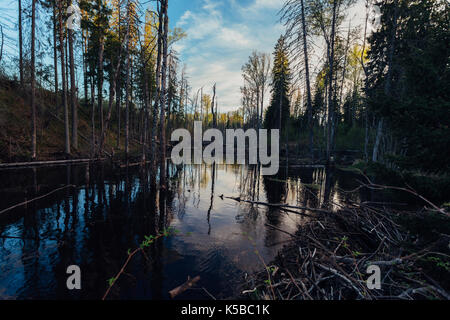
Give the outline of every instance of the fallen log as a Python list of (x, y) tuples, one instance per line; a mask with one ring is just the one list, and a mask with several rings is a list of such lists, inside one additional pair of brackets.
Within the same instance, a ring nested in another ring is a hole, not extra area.
[(200, 276), (196, 276), (196, 277), (191, 279), (189, 276), (188, 279), (186, 282), (170, 291), (169, 290), (169, 294), (172, 299), (189, 289), (193, 286), (200, 280)]
[(330, 213), (331, 212), (327, 210), (298, 206), (294, 206), (285, 204), (273, 204), (265, 202), (257, 201), (246, 200), (242, 199), (239, 197), (223, 197), (225, 198), (233, 200), (239, 202), (244, 202), (252, 204), (261, 205), (271, 207), (301, 215), (309, 217), (313, 217), (311, 215), (304, 213), (292, 210), (289, 209), (291, 209), (306, 210), (314, 212), (326, 213)]
[(39, 161), (28, 162), (10, 163), (6, 163), (0, 164), (0, 169), (4, 168), (23, 167), (47, 166), (56, 165), (70, 164), (79, 163), (83, 163), (95, 161), (100, 161), (105, 160), (102, 158), (98, 158), (100, 159), (81, 159), (61, 160)]
[(10, 211), (15, 208), (23, 206), (27, 204), (38, 200), (46, 197), (58, 191), (72, 187), (76, 187), (76, 185), (66, 185), (66, 186), (56, 189), (48, 193), (43, 195), (36, 198), (31, 199), (17, 204), (13, 206), (0, 211), (0, 215), (6, 212)]

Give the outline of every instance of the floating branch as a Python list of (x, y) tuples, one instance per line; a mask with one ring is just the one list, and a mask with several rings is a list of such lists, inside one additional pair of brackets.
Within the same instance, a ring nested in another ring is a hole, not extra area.
[(48, 196), (61, 190), (69, 188), (76, 188), (76, 185), (66, 185), (66, 186), (56, 189), (48, 193), (33, 199), (25, 201), (8, 208), (1, 211), (0, 210), (0, 215), (2, 214), (18, 207), (20, 207), (32, 202), (39, 200)]
[(200, 280), (200, 276), (196, 276), (196, 277), (191, 279), (188, 275), (188, 278), (186, 282), (170, 291), (169, 290), (169, 294), (172, 299), (184, 292), (192, 287)]

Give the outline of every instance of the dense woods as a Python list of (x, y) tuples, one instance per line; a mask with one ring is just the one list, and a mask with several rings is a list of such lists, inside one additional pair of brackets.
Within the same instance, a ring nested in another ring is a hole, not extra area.
[[(280, 129), (281, 171), (274, 178), (260, 177), (260, 163), (247, 171), (239, 197), (227, 197), (230, 201), (248, 204), (252, 214), (258, 206), (268, 207), (270, 223), (272, 210), (308, 217), (318, 214), (317, 224), (299, 227), (300, 234), (287, 232), (296, 244), (282, 251), (297, 261), (314, 261), (303, 269), (285, 267), (295, 275), (277, 274), (266, 265), (256, 281), (267, 281), (264, 294), (254, 294), (259, 298), (281, 299), (293, 291), (274, 291), (273, 282), (294, 284), (302, 299), (342, 299), (332, 288), (336, 283), (348, 287), (344, 298), (403, 298), (407, 290), (391, 289), (375, 294), (363, 287), (358, 269), (376, 258), (380, 265), (397, 265), (396, 259), (412, 260), (408, 254), (405, 259), (403, 243), (411, 244), (414, 239), (382, 208), (363, 203), (334, 204), (329, 192), (334, 168), (360, 173), (357, 189), (401, 191), (416, 198), (407, 205), (421, 203), (420, 214), (429, 213), (435, 221), (423, 223), (439, 237), (424, 243), (416, 240), (413, 256), (439, 244), (440, 255), (448, 257), (440, 245), (447, 240), (448, 196), (450, 189), (450, 9), (448, 0), (284, 0), (281, 10), (272, 12), (283, 28), (270, 53), (254, 47), (238, 72), (242, 80), (234, 94), (240, 98), (240, 105), (225, 105), (222, 99), (225, 89), (220, 86), (221, 73), (197, 88), (177, 44), (190, 37), (189, 33), (172, 21), (170, 0), (13, 0), (16, 16), (0, 15), (0, 163), (5, 167), (23, 165), (106, 161), (118, 172), (126, 167), (126, 190), (129, 194), (128, 169), (135, 165), (149, 170), (144, 179), (151, 191), (157, 193), (159, 212), (167, 212), (174, 195), (192, 191), (183, 172), (183, 187), (176, 183), (182, 169), (170, 163), (171, 135), (175, 129), (184, 128), (193, 134), (195, 121), (200, 121), (205, 129)], [(303, 167), (324, 169), (306, 179), (304, 188), (318, 199), (317, 208), (309, 208), (311, 194), (294, 206), (286, 204), (289, 170)], [(210, 235), (218, 171), (214, 161), (210, 175), (210, 199), (207, 220)], [(105, 298), (133, 256), (145, 252), (143, 245), (128, 255), (124, 268), (110, 281)], [(169, 235), (163, 220), (147, 246)], [(431, 280), (433, 297), (448, 298), (445, 279), (443, 289)], [(393, 286), (407, 276), (403, 269), (388, 279)], [(348, 242), (357, 249), (345, 253), (347, 232), (360, 236)], [(335, 282), (318, 289), (323, 273), (328, 274)], [(191, 179), (199, 182), (207, 179), (200, 166)], [(354, 19), (353, 7), (362, 3), (365, 12), (357, 12), (362, 21)], [(326, 246), (309, 238), (308, 231), (321, 235)], [(261, 202), (259, 185), (267, 191), (267, 197)], [(194, 285), (190, 279), (175, 292)], [(5, 33), (6, 28), (14, 29), (14, 38)], [(323, 225), (336, 227), (327, 234)], [(299, 288), (299, 279), (311, 287)], [(280, 230), (275, 222), (268, 227)], [(415, 282), (430, 280), (424, 276)], [(322, 270), (318, 281), (315, 273)], [(89, 166), (86, 175), (89, 182)]]
[[(229, 127), (282, 128), (283, 149), (287, 151), (295, 145), (298, 154), (313, 161), (334, 161), (338, 152), (347, 150), (358, 151), (364, 161), (382, 163), (389, 168), (445, 172), (449, 170), (446, 154), (438, 151), (449, 149), (448, 130), (448, 3), (444, 1), (365, 1), (365, 23), (352, 26), (352, 20), (348, 18), (349, 8), (356, 3), (351, 0), (336, 1), (288, 0), (278, 14), (287, 31), (276, 42), (273, 57), (255, 50), (243, 66), (242, 106), (236, 106), (235, 112), (219, 113), (220, 88), (213, 84), (200, 88), (191, 88), (185, 68), (180, 66), (180, 54), (173, 50), (173, 44), (187, 35), (181, 28), (170, 27), (166, 8), (168, 4), (160, 1), (147, 5), (134, 1), (52, 1), (30, 1), (31, 7), (24, 10), (22, 0), (18, 4), (18, 53), (16, 66), (3, 63), (2, 70), (3, 81), (17, 77), (22, 88), (30, 88), (30, 147), (21, 144), (21, 149), (30, 149), (24, 155), (31, 159), (41, 158), (45, 151), (39, 150), (38, 119), (46, 116), (38, 105), (49, 102), (48, 95), (53, 92), (51, 113), (64, 121), (64, 152), (67, 158), (80, 152), (91, 157), (101, 157), (115, 153), (155, 160), (156, 144), (168, 142), (166, 137), (172, 129), (182, 126), (192, 129), (192, 121), (201, 119), (205, 126)], [(9, 136), (7, 127), (2, 139), (2, 147), (7, 149)], [(80, 130), (79, 112), (90, 126)], [(10, 50), (5, 53), (3, 36), (2, 56), (13, 54)], [(36, 12), (39, 20), (36, 27)]]

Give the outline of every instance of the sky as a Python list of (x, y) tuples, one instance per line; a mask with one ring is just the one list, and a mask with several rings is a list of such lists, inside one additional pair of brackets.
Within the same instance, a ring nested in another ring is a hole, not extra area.
[(186, 69), (190, 85), (195, 93), (200, 87), (204, 87), (204, 93), (210, 93), (215, 82), (220, 113), (237, 109), (240, 105), (241, 94), (240, 89), (243, 83), (241, 72), (241, 68), (253, 51), (272, 53), (275, 43), (283, 32), (283, 28), (279, 21), (278, 12), (282, 6), (282, 0), (196, 0), (192, 1), (174, 0), (169, 3), (169, 13), (173, 24), (184, 29), (187, 33), (187, 38), (175, 44), (174, 49), (180, 54), (182, 62), (186, 64)]
[[(243, 84), (241, 68), (253, 51), (268, 53), (272, 55), (277, 40), (284, 32), (284, 26), (280, 23), (278, 14), (283, 5), (284, 0), (170, 0), (169, 5), (169, 15), (172, 25), (183, 28), (187, 33), (187, 38), (174, 45), (174, 49), (180, 54), (182, 63), (186, 64), (186, 69), (190, 85), (195, 93), (200, 87), (204, 87), (204, 92), (212, 94), (212, 85), (216, 83), (219, 106), (219, 112), (227, 112), (241, 107), (241, 97), (240, 88)], [(355, 5), (349, 10), (346, 21), (341, 24), (348, 29), (348, 21), (351, 20), (352, 27), (363, 24), (365, 13), (364, 0), (357, 0)], [(270, 98), (266, 92), (266, 106)]]
[[(277, 40), (284, 32), (284, 28), (280, 22), (278, 13), (283, 5), (284, 0), (169, 0), (169, 12), (170, 26), (183, 28), (187, 34), (186, 38), (174, 44), (173, 49), (179, 54), (181, 62), (180, 69), (185, 65), (189, 84), (192, 89), (191, 95), (203, 86), (203, 93), (212, 94), (212, 86), (216, 83), (219, 112), (227, 112), (239, 108), (241, 104), (241, 97), (240, 88), (243, 84), (241, 68), (254, 50), (272, 55)], [(5, 51), (17, 55), (17, 0), (0, 0), (0, 24), (9, 21), (9, 26), (5, 32), (7, 38)], [(352, 19), (352, 26), (362, 23), (365, 13), (364, 0), (357, 0), (357, 4), (351, 9), (347, 19)], [(146, 7), (155, 3), (148, 0), (141, 0), (142, 7)], [(44, 25), (41, 31), (44, 35), (48, 31)], [(270, 95), (266, 93), (266, 106)], [(343, 22), (343, 26), (347, 27), (349, 23)], [(314, 51), (311, 54), (314, 62)]]

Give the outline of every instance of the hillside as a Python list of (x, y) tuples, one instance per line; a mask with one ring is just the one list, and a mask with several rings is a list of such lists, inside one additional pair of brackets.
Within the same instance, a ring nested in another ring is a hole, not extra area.
[[(31, 141), (30, 137), (31, 125), (30, 92), (29, 88), (20, 88), (19, 83), (15, 81), (2, 79), (0, 83), (0, 162), (10, 162), (27, 161), (31, 159)], [(43, 160), (66, 159), (67, 157), (64, 153), (64, 133), (63, 110), (60, 96), (57, 104), (54, 93), (39, 87), (36, 91), (37, 97), (37, 160)], [(90, 141), (91, 137), (90, 112), (90, 107), (79, 101), (79, 124), (78, 128), (79, 140), (78, 149), (72, 148), (70, 158), (76, 158), (90, 157)], [(106, 150), (109, 154), (115, 148), (115, 154), (119, 153), (116, 144), (117, 138), (116, 129), (113, 125), (108, 132)], [(95, 128), (99, 128), (98, 121)], [(106, 101), (103, 106), (108, 106)], [(69, 109), (69, 120), (71, 115)], [(123, 149), (123, 140), (121, 144)]]

